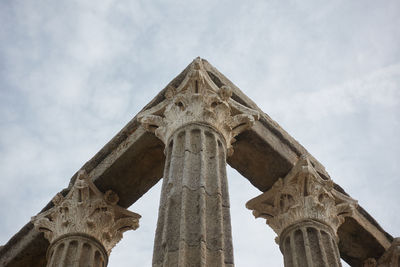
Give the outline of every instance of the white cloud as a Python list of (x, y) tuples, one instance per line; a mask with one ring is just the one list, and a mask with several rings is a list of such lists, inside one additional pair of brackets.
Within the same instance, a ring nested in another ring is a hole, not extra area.
[(302, 91), (296, 92), (287, 97), (267, 101), (267, 108), (274, 110), (274, 112), (281, 114), (284, 120), (288, 120), (296, 114), (301, 114), (302, 118), (299, 122), (305, 121), (314, 123), (323, 120), (332, 116), (341, 116), (350, 115), (359, 112), (363, 108), (399, 108), (400, 102), (400, 92), (399, 88), (400, 80), (400, 63), (392, 66), (386, 67), (357, 79), (340, 84), (314, 91)]

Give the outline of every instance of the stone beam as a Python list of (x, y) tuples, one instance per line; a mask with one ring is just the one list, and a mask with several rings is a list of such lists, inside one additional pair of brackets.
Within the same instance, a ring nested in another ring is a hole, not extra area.
[[(307, 155), (314, 168), (321, 177), (327, 179), (331, 178), (322, 164), (317, 160), (298, 142), (265, 113), (236, 86), (207, 61), (204, 65), (214, 82), (219, 86), (228, 86), (232, 88), (233, 94), (232, 98), (246, 107), (260, 111), (260, 118), (249, 131), (244, 132), (240, 135), (236, 137), (237, 142), (232, 145), (235, 152), (228, 160), (228, 164), (240, 173), (262, 192), (269, 190), (274, 183), (280, 178), (286, 176), (293, 167), (301, 155)], [(378, 259), (391, 245), (393, 238), (390, 234), (386, 233), (374, 219), (359, 205), (353, 213), (352, 218), (346, 218), (345, 222), (338, 228), (338, 234), (340, 239), (339, 248), (341, 258), (352, 266), (363, 266), (363, 261), (369, 258), (374, 258)], [(350, 196), (338, 185), (334, 183), (334, 188), (345, 195)]]
[[(163, 153), (164, 145), (154, 134), (146, 132), (146, 130), (139, 126), (138, 120), (135, 116), (131, 121), (112, 138), (96, 155), (83, 165), (81, 169), (86, 171), (95, 184), (103, 193), (108, 190), (112, 190), (118, 194), (120, 198), (118, 204), (123, 207), (127, 208), (131, 205), (159, 181), (162, 176), (165, 158)], [(35, 267), (43, 266), (46, 261), (46, 251), (49, 244), (42, 234), (36, 230), (30, 221), (10, 239), (5, 245), (0, 248), (0, 266), (30, 266)], [(165, 91), (169, 86), (178, 87), (185, 77), (190, 65), (176, 77), (148, 104), (142, 110), (146, 110), (158, 104), (164, 100), (164, 95)], [(72, 187), (77, 177), (77, 173), (75, 173), (70, 180), (68, 187), (59, 192), (65, 197)], [(39, 213), (44, 212), (53, 207), (53, 203), (50, 201)]]
[[(233, 146), (235, 153), (227, 160), (229, 165), (234, 168), (262, 192), (267, 191), (280, 177), (284, 177), (293, 167), (301, 155), (307, 154), (315, 169), (321, 177), (330, 178), (325, 168), (294, 139), (266, 114), (261, 111), (253, 101), (216, 69), (205, 60), (201, 60), (211, 79), (217, 87), (227, 86), (232, 89), (232, 99), (245, 106), (260, 112), (260, 118), (251, 129), (238, 135)], [(120, 198), (119, 205), (126, 208), (131, 205), (162, 178), (165, 159), (163, 152), (165, 146), (154, 134), (146, 132), (139, 124), (135, 117), (108, 143), (91, 159), (82, 167), (88, 174), (94, 183), (103, 193), (108, 190), (112, 190), (118, 194)], [(355, 211), (353, 217), (347, 219), (337, 231), (341, 241), (338, 245), (341, 257), (352, 266), (362, 266), (363, 261), (369, 258), (379, 258), (390, 246), (393, 240), (363, 208), (359, 206)], [(36, 266), (44, 266), (46, 249), (49, 245), (41, 233), (37, 232), (30, 221), (0, 249), (0, 266), (27, 266), (26, 262), (37, 262)], [(166, 86), (143, 110), (154, 107), (165, 99), (165, 93), (171, 86), (177, 88), (185, 78), (192, 65), (191, 63), (187, 68)], [(76, 173), (71, 179), (70, 185), (61, 192), (64, 196), (68, 193), (76, 178)], [(347, 195), (341, 187), (335, 184), (335, 189), (342, 193)], [(51, 201), (41, 212), (45, 211), (52, 207)]]
[[(165, 158), (163, 152), (164, 146), (161, 141), (152, 134), (147, 132), (139, 126), (135, 117), (111, 140), (91, 159), (81, 168), (86, 171), (94, 183), (103, 193), (108, 190), (112, 190), (120, 196), (119, 205), (125, 208), (129, 207), (133, 203), (157, 183), (162, 176)], [(30, 266), (34, 267), (45, 266), (46, 262), (46, 253), (49, 243), (40, 232), (36, 230), (30, 221), (10, 239), (4, 246), (0, 248), (0, 266), (13, 266), (17, 267)], [(72, 187), (77, 177), (77, 173), (75, 173), (70, 180), (69, 186), (59, 192), (65, 197)], [(39, 213), (43, 213), (53, 207), (51, 200)], [(154, 105), (160, 98), (158, 94), (149, 104), (149, 106)]]

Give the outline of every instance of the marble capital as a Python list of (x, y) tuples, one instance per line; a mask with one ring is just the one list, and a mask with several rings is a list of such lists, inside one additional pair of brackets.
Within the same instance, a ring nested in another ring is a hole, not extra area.
[(45, 237), (51, 243), (65, 236), (78, 235), (83, 235), (92, 237), (103, 245), (108, 254), (115, 245), (122, 239), (123, 233), (128, 230), (134, 230), (138, 228), (140, 215), (123, 208), (117, 205), (119, 199), (116, 193), (110, 190), (104, 194), (100, 192), (87, 175), (84, 170), (80, 170), (73, 186), (68, 194), (64, 197), (59, 193), (53, 199), (54, 207), (31, 218), (34, 225), (39, 231), (44, 232)]
[(198, 58), (193, 61), (185, 78), (178, 88), (171, 86), (165, 91), (165, 100), (154, 107), (139, 113), (138, 118), (142, 125), (145, 129), (152, 132), (164, 142), (164, 144), (168, 144), (170, 138), (175, 131), (184, 126), (190, 124), (200, 124), (207, 125), (213, 128), (223, 136), (225, 140), (229, 154), (233, 153), (231, 144), (235, 141), (234, 137), (244, 131), (250, 128), (259, 117), (258, 111), (248, 108), (232, 99), (232, 90), (227, 86), (218, 87), (212, 80), (203, 66), (201, 59)]
[(338, 227), (343, 223), (346, 216), (350, 216), (357, 205), (357, 201), (345, 195), (334, 189), (333, 181), (329, 179), (323, 179), (314, 168), (309, 160), (306, 156), (302, 156), (286, 177), (277, 181), (270, 190), (247, 202), (246, 207), (252, 210), (255, 217), (261, 217), (266, 219), (269, 226), (278, 234), (278, 238), (286, 228), (301, 221), (312, 220), (320, 222), (330, 227), (336, 236)]

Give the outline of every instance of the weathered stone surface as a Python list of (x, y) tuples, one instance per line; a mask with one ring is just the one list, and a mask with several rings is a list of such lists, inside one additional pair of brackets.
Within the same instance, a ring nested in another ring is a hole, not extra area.
[(153, 266), (226, 266), (233, 263), (233, 253), (231, 235), (226, 170), (226, 148), (223, 138), (210, 127), (195, 124), (183, 128), (175, 134), (170, 144), (166, 150), (167, 158), (156, 234), (153, 261)]
[(47, 253), (47, 267), (76, 266), (96, 266), (103, 267), (107, 265), (108, 257), (112, 249), (122, 238), (123, 232), (138, 229), (140, 215), (139, 215), (116, 205), (119, 199), (113, 191), (109, 190), (104, 194), (100, 192), (89, 178), (84, 170), (80, 170), (72, 188), (65, 197), (59, 193), (53, 199), (54, 207), (32, 218), (32, 220), (37, 230), (44, 233), (46, 239), (51, 243)]
[(107, 266), (108, 260), (108, 254), (105, 250), (103, 245), (101, 244), (91, 236), (81, 235), (75, 235), (66, 235), (52, 243), (49, 248), (47, 254), (47, 258), (49, 259), (47, 263), (47, 267), (57, 267), (84, 266), (103, 267)]
[[(153, 134), (145, 131), (139, 124), (136, 116), (107, 144), (91, 159), (82, 167), (100, 190), (104, 192), (111, 189), (120, 196), (119, 206), (128, 207), (150, 189), (162, 176), (165, 159), (163, 152), (164, 144)], [(210, 78), (218, 88), (226, 85), (232, 89), (232, 99), (244, 106), (258, 111), (260, 115), (259, 121), (255, 121), (254, 126), (235, 137), (237, 141), (232, 144), (235, 153), (226, 161), (262, 192), (267, 191), (280, 177), (284, 177), (291, 169), (297, 161), (300, 155), (308, 153), (303, 147), (266, 114), (259, 109), (254, 102), (241, 92), (238, 88), (216, 69), (203, 59), (202, 64)], [(352, 218), (348, 217), (338, 229), (340, 256), (353, 266), (362, 266), (365, 259), (372, 257), (378, 259), (390, 246), (393, 238), (383, 230), (369, 214), (359, 206), (354, 212)], [(0, 249), (0, 266), (43, 266), (46, 250), (49, 244), (40, 232), (34, 229), (30, 221)], [(191, 69), (193, 62), (160, 92), (143, 110), (149, 109), (156, 106), (165, 99), (165, 94), (169, 87), (178, 88)], [(310, 160), (321, 177), (330, 177), (325, 169), (316, 159), (309, 155)], [(72, 186), (77, 176), (74, 175), (68, 188), (61, 192), (65, 196)], [(340, 192), (345, 193), (338, 185), (334, 184), (334, 188)], [(50, 202), (43, 210), (50, 209), (54, 205)]]
[(266, 219), (268, 224), (278, 235), (277, 239), (284, 257), (285, 267), (300, 266), (341, 266), (337, 240), (337, 230), (347, 217), (352, 215), (357, 205), (356, 201), (334, 189), (332, 180), (322, 178), (314, 168), (305, 154), (298, 161), (289, 173), (283, 179), (279, 179), (268, 191), (248, 202), (245, 206), (252, 210), (255, 217), (261, 217)]
[(198, 58), (182, 83), (178, 88), (167, 88), (165, 100), (154, 107), (139, 114), (139, 119), (144, 127), (149, 131), (154, 132), (166, 145), (166, 161), (158, 221), (155, 240), (153, 266), (233, 266), (233, 254), (229, 210), (229, 199), (227, 187), (226, 166), (226, 156), (233, 153), (231, 145), (236, 135), (250, 128), (259, 117), (258, 112), (245, 107), (231, 99), (231, 90), (225, 86), (220, 88), (213, 82), (205, 71), (200, 59)]
[(400, 267), (400, 238), (395, 238), (391, 245), (378, 261), (378, 267)]
[(271, 189), (259, 196), (247, 202), (246, 207), (252, 210), (255, 217), (261, 217), (267, 219), (267, 223), (279, 236), (286, 228), (296, 223), (306, 220), (312, 220), (322, 222), (332, 229), (335, 239), (337, 236), (337, 229), (344, 221), (346, 216), (351, 216), (357, 205), (357, 201), (337, 191), (333, 187), (333, 181), (329, 179), (325, 180), (318, 174), (311, 164), (307, 156), (302, 156), (285, 178), (279, 180), (273, 185)]
[(204, 68), (202, 60), (196, 57), (187, 75), (178, 88), (172, 87), (168, 87), (165, 93), (165, 100), (155, 106), (140, 113), (138, 116), (141, 123), (148, 131), (152, 132), (164, 142), (164, 144), (168, 144), (171, 136), (176, 130), (189, 124), (204, 124), (214, 128), (217, 132), (223, 136), (226, 143), (229, 155), (233, 154), (232, 147), (232, 143), (236, 141), (234, 137), (253, 126), (254, 122), (259, 119), (259, 114), (257, 111), (244, 106), (231, 98), (232, 94), (232, 90), (227, 86), (218, 87), (212, 80)]
[(307, 220), (295, 224), (285, 229), (281, 235), (280, 248), (283, 254), (285, 267), (301, 266), (336, 267), (341, 267), (339, 251), (337, 245), (337, 243), (331, 228), (326, 225), (313, 220)]
[[(307, 154), (315, 169), (322, 178), (329, 178), (329, 175), (322, 164), (317, 160), (303, 147), (274, 121), (266, 114), (261, 111), (254, 102), (250, 99), (237, 87), (228, 79), (209, 63), (204, 60), (204, 65), (208, 73), (219, 86), (226, 85), (232, 88), (233, 93), (232, 98), (243, 105), (260, 111), (260, 118), (249, 131), (244, 132), (235, 138), (237, 140), (233, 145), (235, 152), (232, 156), (228, 158), (228, 164), (234, 168), (252, 183), (252, 184), (263, 192), (267, 191), (280, 177), (284, 177), (291, 169), (295, 164), (301, 155)], [(340, 242), (339, 246), (341, 257), (352, 266), (362, 266), (363, 262), (366, 258), (373, 257), (378, 258), (390, 245), (393, 238), (390, 234), (386, 233), (372, 217), (360, 206), (353, 212), (352, 218), (348, 217), (338, 230), (339, 239), (349, 241), (347, 242)], [(338, 185), (334, 183), (334, 188), (338, 191), (346, 195), (345, 191)]]
[(364, 267), (376, 267), (377, 265), (377, 263), (375, 259), (373, 258), (368, 258), (368, 259), (364, 261), (363, 266)]
[(43, 233), (41, 233), (35, 229), (33, 224), (29, 222), (17, 233), (1, 248), (0, 253), (0, 266), (23, 267), (27, 266), (38, 267), (42, 267), (46, 265), (46, 252), (49, 245), (49, 242), (44, 238)]
[(385, 246), (376, 244), (384, 244), (388, 242), (390, 247), (390, 242), (385, 240), (382, 242), (376, 239), (378, 235), (374, 235), (375, 231), (374, 229), (368, 230), (368, 228), (363, 226), (368, 226), (368, 224), (362, 224), (358, 223), (365, 217), (359, 214), (359, 210), (358, 209), (354, 212), (352, 217), (346, 217), (344, 223), (339, 227), (338, 231), (338, 235), (340, 239), (338, 244), (342, 259), (344, 259), (351, 266), (362, 267), (366, 258), (378, 258), (385, 252)]
[(140, 215), (136, 214), (117, 205), (119, 198), (115, 192), (108, 190), (105, 194), (101, 193), (87, 176), (86, 172), (81, 170), (71, 190), (65, 197), (59, 193), (53, 199), (54, 207), (32, 218), (32, 221), (37, 229), (44, 234), (47, 240), (51, 243), (65, 235), (71, 235), (75, 234), (82, 235), (87, 235), (92, 237), (104, 246), (108, 254), (110, 253), (112, 248), (122, 239), (123, 232), (130, 230), (136, 230), (139, 226), (139, 221)]

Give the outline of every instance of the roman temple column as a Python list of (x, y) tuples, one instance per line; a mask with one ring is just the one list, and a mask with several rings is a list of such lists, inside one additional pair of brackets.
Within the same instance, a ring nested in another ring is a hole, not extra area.
[(313, 167), (307, 156), (302, 156), (286, 177), (277, 181), (270, 190), (251, 200), (245, 206), (252, 210), (255, 217), (261, 217), (267, 219), (267, 223), (278, 235), (276, 240), (284, 257), (284, 267), (304, 267), (308, 266), (321, 267), (336, 267), (341, 266), (338, 245), (337, 229), (343, 223), (346, 216), (350, 216), (357, 205), (356, 201), (334, 189), (332, 180), (322, 178)]
[(138, 228), (140, 215), (127, 210), (117, 205), (119, 199), (117, 195), (110, 190), (104, 194), (98, 190), (83, 170), (80, 170), (73, 186), (68, 194), (64, 197), (59, 193), (53, 199), (54, 207), (32, 218), (32, 222), (39, 231), (44, 232), (45, 238), (49, 240), (50, 245), (47, 251), (47, 267), (103, 267), (107, 266), (108, 258), (112, 248), (122, 239), (122, 235), (125, 231)]
[(233, 266), (233, 256), (229, 202), (226, 168), (226, 156), (234, 152), (231, 145), (235, 136), (253, 125), (254, 121), (258, 118), (258, 113), (234, 101), (231, 97), (231, 89), (225, 86), (217, 87), (203, 68), (199, 58), (193, 62), (187, 75), (178, 88), (170, 86), (165, 94), (166, 99), (155, 107), (144, 111), (139, 116), (139, 120), (146, 129), (155, 133), (166, 145), (165, 150), (166, 158), (158, 221), (155, 239), (153, 259), (153, 266), (178, 266), (182, 267), (191, 266)]

